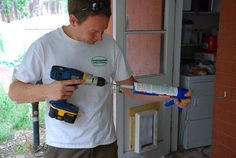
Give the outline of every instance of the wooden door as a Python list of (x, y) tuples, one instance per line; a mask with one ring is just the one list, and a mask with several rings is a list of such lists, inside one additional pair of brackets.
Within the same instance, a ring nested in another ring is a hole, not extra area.
[[(146, 83), (171, 85), (172, 83), (173, 62), (174, 34), (174, 20), (175, 2), (171, 0), (152, 0), (148, 1), (144, 0), (116, 0), (116, 8), (114, 21), (115, 23), (115, 34), (114, 36), (123, 50), (124, 50), (124, 54), (136, 78), (140, 81)], [(157, 133), (158, 146), (156, 149), (140, 154), (135, 153), (129, 146), (130, 134), (130, 125), (128, 112), (129, 108), (145, 104), (147, 104), (136, 100), (132, 100), (117, 92), (116, 97), (116, 119), (117, 123), (116, 125), (117, 129), (119, 152), (119, 157), (136, 158), (150, 158), (159, 157), (170, 152), (171, 140), (171, 108), (161, 108), (158, 112), (158, 135)]]

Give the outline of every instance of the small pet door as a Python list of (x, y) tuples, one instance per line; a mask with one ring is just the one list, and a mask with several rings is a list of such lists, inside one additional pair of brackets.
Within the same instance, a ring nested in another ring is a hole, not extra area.
[(157, 136), (158, 130), (157, 132), (158, 122), (158, 111), (156, 110), (149, 110), (147, 111), (139, 112), (135, 114), (135, 146), (134, 150), (136, 153), (140, 153), (151, 150), (157, 148)]

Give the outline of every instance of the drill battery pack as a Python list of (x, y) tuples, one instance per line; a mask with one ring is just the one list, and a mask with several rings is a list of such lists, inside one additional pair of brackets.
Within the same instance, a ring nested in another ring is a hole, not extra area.
[(49, 116), (52, 118), (54, 118), (58, 120), (64, 121), (68, 123), (74, 123), (76, 118), (78, 114), (79, 108), (76, 106), (67, 102), (63, 101), (49, 101), (50, 105)]

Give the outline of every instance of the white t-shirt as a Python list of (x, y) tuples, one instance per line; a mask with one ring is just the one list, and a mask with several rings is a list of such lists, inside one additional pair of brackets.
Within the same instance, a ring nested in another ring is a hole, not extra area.
[[(103, 36), (103, 40), (99, 41), (92, 45), (77, 41), (72, 39), (65, 34), (62, 28), (58, 28), (40, 38), (32, 44), (28, 50), (22, 63), (13, 77), (16, 79), (26, 83), (31, 83), (35, 84), (41, 78), (44, 84), (48, 84), (54, 81), (50, 77), (50, 71), (53, 64), (76, 69), (104, 78), (108, 81), (112, 79), (116, 81), (124, 80), (129, 78), (131, 74), (121, 51), (114, 40), (109, 36), (105, 34)], [(79, 113), (74, 124), (72, 124), (57, 120), (48, 116), (49, 106), (47, 108), (45, 116), (46, 132), (46, 143), (52, 146), (66, 148), (91, 148), (100, 145), (112, 143), (116, 140), (115, 129), (113, 123), (113, 106), (111, 86), (107, 85), (100, 87), (92, 85), (80, 85), (71, 98), (70, 97), (67, 101), (79, 107)]]

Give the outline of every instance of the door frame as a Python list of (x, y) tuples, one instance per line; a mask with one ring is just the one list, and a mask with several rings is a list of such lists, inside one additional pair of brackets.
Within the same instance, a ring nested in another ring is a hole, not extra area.
[[(176, 87), (180, 85), (180, 72), (181, 54), (181, 46), (182, 28), (182, 19), (183, 13), (182, 15), (183, 9), (183, 0), (176, 0), (175, 15), (175, 22), (174, 27), (175, 25), (174, 34), (174, 44), (173, 57), (174, 55), (173, 62), (173, 82), (172, 80), (173, 86), (177, 86)], [(179, 126), (178, 121), (179, 123), (179, 113), (177, 109), (176, 111), (176, 107), (172, 107), (172, 111), (171, 126), (172, 130), (171, 135), (171, 150), (172, 152), (177, 151), (178, 145)]]

